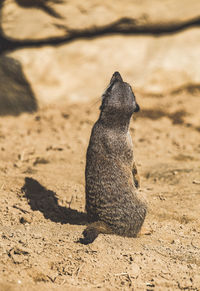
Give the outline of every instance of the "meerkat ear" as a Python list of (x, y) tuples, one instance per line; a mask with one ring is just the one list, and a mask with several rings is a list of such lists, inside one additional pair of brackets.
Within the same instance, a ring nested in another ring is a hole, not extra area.
[(140, 108), (138, 104), (136, 102), (136, 110), (135, 108), (134, 112), (139, 112), (140, 110)]
[(115, 72), (112, 76), (111, 81), (110, 79), (110, 84), (114, 83), (115, 81), (119, 81), (123, 82), (123, 80), (119, 72)]

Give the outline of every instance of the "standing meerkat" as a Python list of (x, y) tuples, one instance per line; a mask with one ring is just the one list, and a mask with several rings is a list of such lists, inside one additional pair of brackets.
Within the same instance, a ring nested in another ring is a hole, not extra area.
[(92, 243), (99, 233), (114, 234), (130, 237), (136, 237), (140, 230), (144, 221), (147, 210), (147, 206), (140, 198), (136, 191), (139, 186), (139, 181), (133, 155), (133, 145), (129, 130), (130, 120), (134, 112), (139, 111), (139, 107), (136, 102), (134, 94), (130, 85), (122, 80), (121, 75), (116, 71), (112, 77), (108, 87), (102, 96), (102, 101), (99, 118), (93, 127), (88, 148), (87, 150), (85, 176), (86, 182), (86, 208), (89, 224), (83, 233), (82, 243), (87, 244)]

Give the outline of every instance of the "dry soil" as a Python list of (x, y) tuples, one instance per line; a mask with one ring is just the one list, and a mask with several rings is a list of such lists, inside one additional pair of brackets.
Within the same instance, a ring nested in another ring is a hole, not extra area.
[(84, 178), (85, 155), (92, 126), (98, 116), (100, 101), (96, 100), (86, 103), (69, 104), (65, 102), (41, 108), (39, 112), (33, 115), (23, 114), (18, 117), (1, 117), (0, 126), (0, 248), (0, 291), (52, 290), (200, 290), (200, 135), (200, 103), (199, 92), (190, 88), (164, 96), (141, 96), (138, 92), (137, 99), (142, 111), (135, 115), (131, 123), (131, 132), (133, 139), (136, 161), (141, 179), (141, 187), (138, 194), (143, 193), (148, 201), (149, 212), (145, 222), (146, 233), (137, 238), (126, 238), (113, 235), (101, 235), (90, 245), (85, 246), (78, 242), (86, 223), (85, 209)]

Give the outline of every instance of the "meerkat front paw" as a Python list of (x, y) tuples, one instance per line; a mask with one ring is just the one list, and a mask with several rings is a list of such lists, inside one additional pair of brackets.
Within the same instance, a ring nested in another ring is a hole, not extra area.
[(132, 170), (134, 184), (136, 188), (139, 188), (140, 186), (140, 179), (137, 169), (135, 162), (134, 162)]

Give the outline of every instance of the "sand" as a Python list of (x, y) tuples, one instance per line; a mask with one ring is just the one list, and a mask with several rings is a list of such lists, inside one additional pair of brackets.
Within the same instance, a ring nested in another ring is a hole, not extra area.
[(200, 134), (200, 104), (199, 91), (181, 91), (165, 96), (142, 96), (137, 93), (137, 99), (142, 111), (134, 115), (131, 125), (131, 133), (133, 138), (135, 157), (141, 180), (141, 187), (138, 194), (145, 195), (150, 208), (145, 223), (143, 233), (137, 238), (126, 238), (113, 235), (101, 235), (90, 245), (85, 246), (78, 242), (86, 223), (85, 208), (84, 178), (85, 156), (91, 129), (99, 114), (99, 103), (97, 99), (86, 103), (70, 104), (66, 101), (61, 104), (50, 105), (42, 108), (34, 115), (23, 114), (18, 117), (1, 117), (0, 128), (0, 204), (0, 291), (21, 290), (116, 290), (200, 290)]

